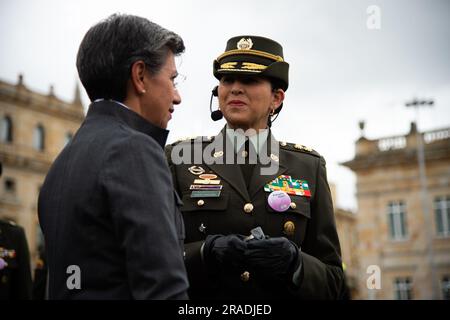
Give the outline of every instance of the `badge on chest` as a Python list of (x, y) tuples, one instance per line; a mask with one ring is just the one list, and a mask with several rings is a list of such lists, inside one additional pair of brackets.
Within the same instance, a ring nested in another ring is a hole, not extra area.
[(223, 187), (221, 184), (221, 180), (217, 180), (217, 175), (209, 173), (207, 174), (203, 168), (199, 167), (195, 168), (197, 170), (192, 170), (192, 166), (189, 170), (192, 174), (196, 175), (199, 179), (194, 179), (193, 184), (190, 185), (191, 194), (190, 197), (193, 198), (215, 198), (220, 197), (221, 191)]
[(278, 191), (282, 191), (290, 195), (295, 195), (300, 196), (311, 197), (311, 193), (308, 184), (306, 180), (297, 179), (293, 179), (290, 175), (281, 175), (264, 186), (264, 191), (269, 192)]

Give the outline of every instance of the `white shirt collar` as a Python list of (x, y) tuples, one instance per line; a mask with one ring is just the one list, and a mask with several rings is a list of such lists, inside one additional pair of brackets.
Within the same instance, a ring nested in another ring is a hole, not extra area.
[(107, 101), (105, 100), (110, 101), (116, 103), (130, 110), (130, 108), (124, 104), (118, 101), (112, 99), (108, 99), (100, 98), (101, 99), (96, 99), (94, 102), (94, 103), (103, 101)]
[[(245, 142), (246, 137), (242, 130), (236, 130), (229, 128), (228, 123), (226, 126), (226, 133), (228, 138), (234, 146), (235, 152), (238, 152), (242, 147)], [(257, 152), (260, 153), (268, 137), (269, 129), (260, 129), (257, 134), (249, 136), (250, 141)]]

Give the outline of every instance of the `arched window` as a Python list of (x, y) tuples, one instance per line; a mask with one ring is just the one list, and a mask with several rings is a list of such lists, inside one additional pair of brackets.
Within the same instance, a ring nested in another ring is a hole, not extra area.
[(43, 151), (45, 147), (45, 131), (42, 125), (39, 124), (35, 129), (34, 131), (33, 138), (33, 146), (36, 150)]
[(9, 143), (12, 142), (12, 122), (10, 117), (8, 116), (4, 116), (1, 121), (0, 126), (0, 141), (3, 142)]
[(69, 132), (67, 132), (65, 136), (64, 146), (68, 144), (71, 140), (73, 138), (73, 134)]

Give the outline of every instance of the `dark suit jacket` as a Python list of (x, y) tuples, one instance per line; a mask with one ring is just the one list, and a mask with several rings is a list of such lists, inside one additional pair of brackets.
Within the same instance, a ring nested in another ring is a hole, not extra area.
[(0, 270), (0, 300), (32, 299), (32, 283), (29, 251), (24, 229), (9, 221), (0, 220), (0, 256), (7, 264), (7, 266)]
[[(38, 207), (39, 218), (45, 238), (49, 272), (49, 299), (170, 299), (187, 298), (186, 292), (188, 285), (183, 258), (182, 242), (184, 237), (184, 227), (178, 207), (181, 203), (174, 190), (163, 148), (169, 131), (154, 126), (132, 111), (112, 101), (102, 101), (91, 104), (85, 120), (76, 134), (53, 163), (40, 192)], [(81, 289), (68, 289), (67, 282), (73, 283), (75, 272), (66, 273), (70, 265), (79, 266), (81, 273)]]
[[(317, 152), (286, 143), (279, 143), (279, 157), (272, 157), (271, 162), (278, 162), (278, 169), (273, 175), (260, 175), (260, 165), (256, 165), (247, 187), (238, 164), (208, 164), (203, 162), (196, 165), (201, 167), (208, 173), (217, 175), (223, 187), (219, 198), (202, 198), (203, 202), (199, 203), (199, 198), (192, 198), (190, 186), (199, 177), (188, 170), (193, 164), (173, 164), (171, 153), (176, 146), (187, 151), (189, 146), (193, 146), (193, 150), (204, 150), (218, 139), (214, 138), (201, 141), (187, 140), (165, 147), (177, 190), (182, 196), (183, 204), (182, 211), (186, 229), (186, 262), (190, 284), (189, 297), (193, 299), (243, 298), (282, 299), (291, 298), (314, 299), (335, 299), (339, 298), (343, 283), (343, 273), (340, 255), (340, 246), (336, 229), (331, 196), (326, 174), (325, 161)], [(202, 262), (199, 249), (207, 235), (220, 234), (234, 234), (249, 235), (251, 229), (261, 226), (266, 235), (273, 237), (283, 236), (293, 241), (300, 247), (303, 263), (300, 286), (298, 288), (267, 277), (260, 277), (244, 266), (237, 272), (229, 270), (219, 274), (214, 270), (209, 270)], [(288, 175), (295, 179), (307, 180), (312, 197), (291, 195), (291, 200), (296, 205), (281, 213), (274, 211), (268, 204), (269, 192), (264, 191), (264, 185), (281, 175)], [(226, 161), (228, 149), (216, 150), (216, 159)], [(240, 277), (244, 271), (250, 271), (250, 280)], [(252, 204), (254, 209), (247, 213), (243, 207), (247, 204)]]

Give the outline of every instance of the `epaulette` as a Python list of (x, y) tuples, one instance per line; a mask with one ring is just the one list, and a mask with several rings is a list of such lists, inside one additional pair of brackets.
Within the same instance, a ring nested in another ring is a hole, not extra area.
[(293, 151), (297, 152), (301, 152), (307, 154), (318, 157), (321, 157), (321, 155), (316, 151), (311, 148), (301, 144), (297, 144), (285, 142), (280, 142), (280, 147), (284, 149), (285, 150)]
[(213, 140), (213, 136), (193, 136), (191, 137), (184, 137), (177, 140), (173, 143), (170, 145), (174, 146), (181, 143), (185, 143), (190, 142), (190, 143), (198, 141), (200, 141), (204, 143), (208, 143), (212, 141)]

